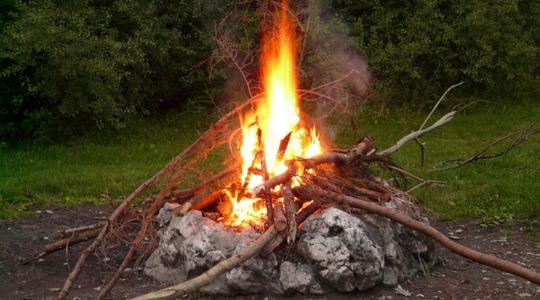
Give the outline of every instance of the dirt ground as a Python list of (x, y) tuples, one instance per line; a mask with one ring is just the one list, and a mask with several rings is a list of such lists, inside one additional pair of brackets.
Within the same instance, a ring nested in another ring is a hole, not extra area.
[[(12, 221), (0, 221), (0, 299), (53, 299), (86, 243), (75, 246), (67, 251), (59, 251), (27, 265), (19, 263), (38, 253), (44, 245), (54, 240), (58, 230), (96, 222), (96, 218), (107, 216), (111, 210), (107, 207), (81, 206), (74, 209), (50, 209), (40, 211), (35, 218)], [(415, 278), (401, 284), (401, 289), (386, 287), (377, 288), (364, 293), (336, 294), (321, 296), (309, 296), (295, 295), (279, 299), (481, 299), (540, 299), (540, 286), (511, 275), (480, 265), (437, 247), (439, 262), (434, 266), (429, 274), (422, 274)], [(533, 234), (540, 228), (529, 225), (501, 225), (482, 227), (471, 221), (461, 221), (456, 223), (436, 222), (435, 227), (462, 243), (478, 250), (498, 256), (540, 271), (540, 249), (535, 247)], [(92, 255), (88, 260), (84, 271), (73, 286), (70, 296), (75, 299), (91, 299), (96, 296), (103, 279), (108, 279), (119, 262)], [(110, 299), (124, 299), (159, 288), (159, 284), (143, 276), (140, 271), (128, 269), (125, 275), (113, 291)], [(242, 299), (261, 299), (261, 296), (243, 296)], [(278, 299), (272, 296), (267, 296), (263, 299)]]

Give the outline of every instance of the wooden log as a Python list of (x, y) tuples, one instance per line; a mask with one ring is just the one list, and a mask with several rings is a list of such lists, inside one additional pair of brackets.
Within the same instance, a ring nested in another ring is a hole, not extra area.
[(259, 196), (260, 196), (266, 191), (271, 191), (275, 186), (286, 183), (287, 182), (296, 174), (296, 168), (294, 167), (289, 167), (289, 169), (281, 174), (275, 176), (271, 178), (270, 178), (262, 184), (254, 188), (253, 191), (254, 195)]
[(206, 191), (197, 195), (188, 201), (184, 203), (173, 211), (177, 216), (182, 216), (192, 210), (201, 210), (218, 202), (223, 195), (223, 190), (216, 190), (214, 191)]
[(219, 221), (218, 220), (221, 216), (221, 214), (217, 212), (204, 212), (203, 210), (202, 215), (205, 217), (211, 219), (215, 221)]
[(181, 283), (156, 291), (133, 298), (132, 300), (146, 300), (169, 299), (177, 299), (186, 294), (196, 291), (212, 282), (222, 274), (231, 270), (257, 254), (262, 248), (276, 236), (278, 232), (273, 225), (268, 230), (257, 239), (253, 244), (227, 259), (222, 261), (199, 276)]
[(485, 254), (462, 245), (450, 239), (436, 229), (429, 225), (413, 219), (400, 213), (394, 209), (383, 206), (357, 198), (324, 190), (315, 185), (306, 185), (293, 188), (293, 192), (298, 198), (311, 199), (325, 203), (331, 203), (338, 202), (350, 206), (359, 208), (371, 213), (378, 214), (424, 234), (430, 237), (449, 250), (462, 256), (477, 262), (518, 276), (540, 285), (540, 273), (528, 269), (521, 266), (494, 256)]
[(195, 199), (193, 202), (191, 210), (201, 210), (206, 208), (216, 203), (224, 196), (224, 192), (221, 190), (217, 190), (212, 192), (208, 195), (204, 197), (200, 197), (199, 199)]
[[(311, 201), (310, 203), (305, 206), (301, 210), (296, 213), (295, 220), (296, 224), (300, 224), (304, 222), (308, 217), (314, 213), (321, 207), (320, 203), (315, 201)], [(288, 232), (282, 231), (274, 238), (262, 249), (260, 254), (262, 257), (266, 257), (275, 250), (278, 246), (282, 244), (285, 239)]]
[[(391, 195), (379, 192), (365, 188), (359, 187), (345, 178), (339, 177), (333, 177), (333, 178), (314, 176), (314, 183), (320, 186), (324, 189), (326, 189), (324, 185), (325, 181), (331, 181), (336, 185), (355, 193), (365, 196), (373, 200), (386, 202), (391, 200)], [(340, 193), (340, 191), (331, 190), (334, 192)]]
[(284, 207), (282, 202), (278, 202), (273, 205), (274, 226), (278, 232), (281, 232), (287, 229), (287, 220), (285, 216)]
[[(267, 213), (267, 227), (273, 226), (274, 222), (274, 212), (273, 201), (271, 195), (271, 190), (270, 189), (262, 191), (262, 194), (265, 201), (265, 205)], [(260, 127), (257, 132), (259, 148), (260, 150), (260, 155), (261, 169), (263, 173), (263, 177), (266, 182), (269, 178), (269, 175), (266, 163), (266, 159), (265, 155), (264, 144), (262, 138), (262, 132)], [(281, 227), (278, 225), (278, 229)]]
[(276, 157), (276, 161), (280, 162), (281, 161), (282, 161), (285, 156), (290, 140), (292, 133), (293, 132), (289, 132), (280, 142), (280, 143)]
[(394, 154), (396, 152), (407, 143), (411, 141), (415, 140), (429, 132), (439, 127), (444, 125), (452, 120), (456, 113), (456, 110), (448, 113), (442, 117), (429, 127), (424, 129), (420, 129), (409, 134), (403, 137), (394, 145), (384, 150), (376, 153), (380, 155), (387, 156)]
[(188, 202), (183, 203), (181, 206), (175, 209), (174, 209), (173, 213), (178, 216), (182, 216), (186, 214), (191, 210), (192, 204), (189, 200)]
[(293, 243), (296, 238), (297, 226), (295, 218), (295, 212), (294, 197), (292, 193), (290, 183), (285, 183), (287, 184), (282, 185), (282, 192), (284, 201), (285, 215), (287, 223), (287, 227), (288, 231), (287, 240), (288, 243)]

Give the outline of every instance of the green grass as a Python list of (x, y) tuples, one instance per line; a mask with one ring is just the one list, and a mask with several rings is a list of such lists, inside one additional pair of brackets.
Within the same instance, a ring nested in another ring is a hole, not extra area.
[[(430, 187), (423, 187), (411, 193), (425, 206), (435, 211), (442, 219), (453, 219), (472, 216), (484, 222), (505, 222), (525, 219), (540, 220), (540, 134), (535, 136), (505, 155), (494, 159), (478, 161), (453, 170), (433, 171), (432, 167), (442, 161), (458, 158), (467, 158), (475, 154), (494, 140), (512, 131), (518, 130), (540, 117), (540, 104), (506, 105), (479, 106), (461, 112), (448, 124), (422, 138), (426, 148), (424, 168), (420, 166), (420, 152), (417, 143), (410, 143), (393, 156), (398, 165), (426, 179), (442, 180), (447, 182), (448, 186)], [(383, 114), (365, 113), (360, 117), (360, 130), (357, 138), (367, 134), (373, 136), (379, 149), (383, 149), (393, 144), (401, 137), (418, 128), (426, 116), (427, 112), (413, 112), (391, 111)], [(347, 145), (354, 137), (350, 131), (341, 135), (338, 140), (339, 145)], [(432, 122), (442, 115), (438, 114), (432, 118)], [(506, 145), (501, 145), (496, 151), (501, 149)], [(410, 188), (415, 182), (410, 182)]]
[(49, 205), (72, 206), (81, 203), (104, 203), (103, 198), (99, 195), (106, 194), (116, 200), (123, 197), (156, 172), (205, 130), (210, 119), (204, 112), (192, 112), (188, 113), (176, 113), (157, 119), (134, 121), (120, 131), (105, 133), (100, 132), (75, 139), (58, 145), (43, 147), (44, 146), (27, 145), (15, 147), (6, 146), (0, 147), (0, 218), (11, 218), (26, 214), (32, 210)]
[[(0, 218), (11, 218), (25, 215), (34, 210), (48, 205), (71, 206), (81, 203), (104, 203), (99, 194), (106, 194), (118, 201), (156, 172), (175, 155), (197, 138), (210, 124), (210, 119), (205, 112), (174, 113), (159, 119), (135, 121), (120, 132), (95, 133), (53, 146), (24, 145), (15, 147), (4, 145), (0, 147)], [(423, 187), (412, 192), (421, 203), (439, 213), (442, 218), (450, 219), (473, 216), (485, 221), (507, 221), (527, 219), (540, 220), (540, 134), (506, 155), (497, 159), (482, 161), (454, 170), (431, 172), (430, 167), (443, 160), (468, 156), (479, 150), (495, 138), (522, 127), (540, 116), (540, 104), (479, 106), (460, 113), (451, 123), (422, 139), (426, 146), (426, 159), (424, 168), (420, 167), (418, 147), (412, 142), (394, 156), (397, 163), (404, 168), (424, 178), (448, 181), (448, 185), (443, 187)], [(408, 112), (400, 110), (394, 110), (386, 113), (362, 113), (359, 117), (360, 131), (356, 134), (346, 131), (338, 137), (338, 144), (348, 146), (363, 135), (373, 135), (379, 150), (389, 146), (402, 136), (417, 128), (426, 116), (426, 112)]]

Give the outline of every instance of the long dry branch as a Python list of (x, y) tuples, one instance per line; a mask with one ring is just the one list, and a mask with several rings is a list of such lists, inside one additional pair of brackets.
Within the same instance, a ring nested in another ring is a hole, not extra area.
[(174, 299), (188, 293), (194, 292), (209, 284), (219, 276), (224, 273), (229, 271), (238, 266), (250, 258), (254, 256), (269, 242), (277, 235), (278, 231), (272, 226), (264, 233), (252, 244), (229, 258), (222, 261), (199, 276), (181, 283), (166, 288), (133, 298), (132, 300), (141, 300)]
[(394, 145), (382, 151), (380, 151), (376, 154), (387, 156), (394, 154), (396, 152), (407, 143), (411, 141), (415, 140), (429, 132), (433, 130), (446, 124), (452, 120), (456, 113), (457, 112), (453, 111), (448, 113), (442, 117), (430, 126), (424, 129), (420, 129), (409, 134), (403, 137)]
[(30, 259), (22, 263), (25, 264), (37, 260), (49, 254), (65, 248), (72, 246), (81, 242), (87, 241), (96, 237), (99, 233), (102, 228), (98, 227), (96, 228), (91, 228), (84, 231), (74, 232), (69, 236), (65, 238), (46, 245), (41, 253)]
[(359, 208), (369, 212), (377, 214), (409, 227), (430, 237), (451, 251), (464, 257), (485, 265), (516, 275), (537, 284), (540, 284), (540, 273), (539, 273), (516, 264), (472, 249), (453, 241), (431, 226), (413, 219), (400, 213), (396, 210), (357, 198), (324, 190), (317, 186), (313, 185), (305, 185), (303, 186), (295, 187), (293, 191), (297, 197), (306, 200), (313, 200), (328, 203), (338, 202), (350, 206)]

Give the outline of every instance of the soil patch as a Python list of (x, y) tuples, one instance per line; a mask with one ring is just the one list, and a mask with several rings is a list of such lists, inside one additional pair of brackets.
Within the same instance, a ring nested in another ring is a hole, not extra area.
[[(112, 211), (111, 207), (82, 205), (73, 209), (53, 209), (41, 210), (35, 218), (16, 220), (0, 221), (0, 299), (54, 299), (65, 278), (88, 242), (82, 243), (64, 251), (59, 251), (27, 265), (20, 264), (40, 251), (44, 245), (53, 241), (58, 230), (96, 223), (99, 218), (105, 218)], [(321, 296), (266, 297), (265, 299), (358, 299), (361, 295), (362, 299), (540, 299), (540, 286), (465, 259), (437, 246), (436, 253), (440, 260), (434, 265), (426, 266), (426, 272), (411, 280), (401, 284), (401, 289), (389, 288), (379, 288), (363, 293), (337, 294)], [(486, 253), (492, 254), (540, 271), (540, 250), (534, 246), (534, 235), (540, 228), (521, 224), (481, 226), (470, 220), (455, 222), (434, 222), (435, 227), (463, 244)], [(120, 262), (102, 255), (90, 255), (84, 270), (71, 290), (71, 297), (81, 299), (93, 299), (97, 294), (100, 285), (110, 277)], [(124, 276), (113, 291), (111, 298), (123, 299), (163, 287), (143, 275), (140, 269), (128, 268)], [(261, 295), (237, 297), (243, 299), (261, 299)]]

